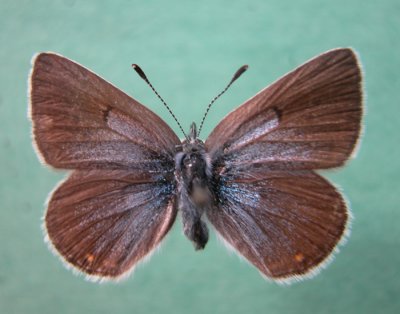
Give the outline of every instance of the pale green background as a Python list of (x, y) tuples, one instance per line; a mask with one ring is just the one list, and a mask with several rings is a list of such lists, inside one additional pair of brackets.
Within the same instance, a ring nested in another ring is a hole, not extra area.
[[(400, 313), (400, 280), (399, 139), (400, 1), (389, 0), (283, 1), (76, 1), (72, 0), (38, 1), (0, 0), (0, 259), (0, 313), (342, 313)], [(340, 46), (352, 46), (359, 52), (364, 67), (368, 109), (364, 120), (365, 134), (358, 157), (344, 169), (329, 174), (330, 178), (342, 187), (351, 203), (355, 217), (351, 238), (331, 266), (314, 279), (287, 287), (265, 281), (254, 268), (226, 251), (213, 234), (205, 252), (195, 252), (177, 224), (160, 251), (148, 262), (138, 268), (133, 276), (119, 284), (94, 284), (70, 273), (48, 250), (42, 239), (41, 219), (47, 194), (63, 176), (40, 165), (31, 146), (29, 122), (26, 117), (27, 105), (27, 80), (32, 54), (41, 51), (55, 51), (87, 66), (151, 108), (178, 130), (172, 119), (149, 89), (130, 67), (133, 62), (140, 64), (172, 108), (186, 129), (192, 120), (199, 121), (209, 100), (219, 92), (240, 65), (247, 63), (251, 68), (215, 106), (206, 122), (204, 136), (208, 133), (225, 114), (272, 81), (306, 60), (324, 51)]]

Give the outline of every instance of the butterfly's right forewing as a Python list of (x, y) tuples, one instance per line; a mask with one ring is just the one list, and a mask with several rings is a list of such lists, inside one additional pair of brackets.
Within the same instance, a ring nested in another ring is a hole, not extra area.
[(289, 73), (258, 93), (224, 118), (211, 133), (206, 142), (206, 146), (215, 164), (222, 163), (238, 168), (242, 168), (257, 164), (271, 169), (290, 170), (323, 169), (341, 166), (350, 157), (360, 136), (362, 109), (361, 71), (355, 53), (349, 49), (336, 49), (323, 54), (311, 60)]

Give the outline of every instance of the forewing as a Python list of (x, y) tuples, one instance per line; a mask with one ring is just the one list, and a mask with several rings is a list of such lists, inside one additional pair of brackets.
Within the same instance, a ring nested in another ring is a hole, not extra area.
[(94, 170), (75, 170), (70, 177), (59, 186), (51, 196), (45, 218), (45, 228), (49, 241), (62, 258), (70, 265), (94, 279), (110, 278), (114, 279), (127, 274), (134, 266), (154, 249), (164, 237), (174, 222), (176, 211), (172, 191), (174, 187), (161, 176), (144, 171)]
[(336, 49), (323, 54), (297, 68), (257, 94), (231, 113), (220, 122), (207, 139), (206, 146), (215, 165), (223, 164), (228, 166), (241, 167), (260, 164), (271, 169), (287, 170), (322, 169), (340, 166), (348, 159), (354, 149), (359, 136), (362, 110), (361, 72), (356, 56), (351, 49)]
[(295, 279), (300, 279), (305, 276), (315, 274), (324, 263), (328, 261), (335, 248), (346, 233), (349, 217), (349, 213), (341, 194), (325, 179), (311, 171), (274, 171), (257, 169), (257, 171), (236, 174), (230, 178), (219, 182), (219, 207), (207, 212), (208, 218), (225, 241), (261, 271), (264, 275), (275, 280), (285, 282)]
[(41, 53), (34, 59), (30, 82), (30, 113), (33, 123), (33, 136), (39, 152), (46, 163), (56, 168), (71, 169), (96, 169), (144, 168), (165, 167), (164, 162), (173, 161), (175, 145), (180, 143), (179, 139), (169, 127), (155, 114), (115, 87), (87, 69), (68, 59), (52, 53)]

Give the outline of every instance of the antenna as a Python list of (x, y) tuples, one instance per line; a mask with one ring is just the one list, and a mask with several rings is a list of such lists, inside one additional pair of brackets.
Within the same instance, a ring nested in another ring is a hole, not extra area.
[(226, 92), (233, 83), (234, 82), (248, 69), (248, 65), (243, 65), (236, 71), (228, 85), (215, 97), (212, 100), (207, 107), (206, 111), (204, 115), (200, 124), (199, 130), (197, 134), (197, 136), (199, 136), (202, 129), (203, 124), (208, 113), (211, 107), (216, 100)]
[(188, 138), (181, 125), (174, 114), (170, 108), (160, 95), (158, 93), (150, 82), (142, 69), (136, 64), (132, 64), (133, 69), (134, 69), (141, 78), (146, 82), (156, 95), (161, 101), (167, 109), (174, 119), (178, 125), (180, 129), (184, 135), (187, 140)]

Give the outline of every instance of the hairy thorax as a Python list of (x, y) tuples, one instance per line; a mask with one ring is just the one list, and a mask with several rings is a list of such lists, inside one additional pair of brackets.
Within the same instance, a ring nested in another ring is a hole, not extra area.
[(192, 124), (190, 135), (187, 139), (182, 142), (181, 150), (175, 155), (175, 169), (178, 188), (178, 196), (177, 194), (178, 207), (181, 212), (184, 232), (187, 237), (193, 242), (195, 249), (203, 249), (208, 241), (208, 229), (202, 218), (204, 211), (212, 207), (214, 198), (211, 187), (211, 165), (209, 156), (205, 150), (204, 143), (200, 140), (196, 138), (196, 125)]

